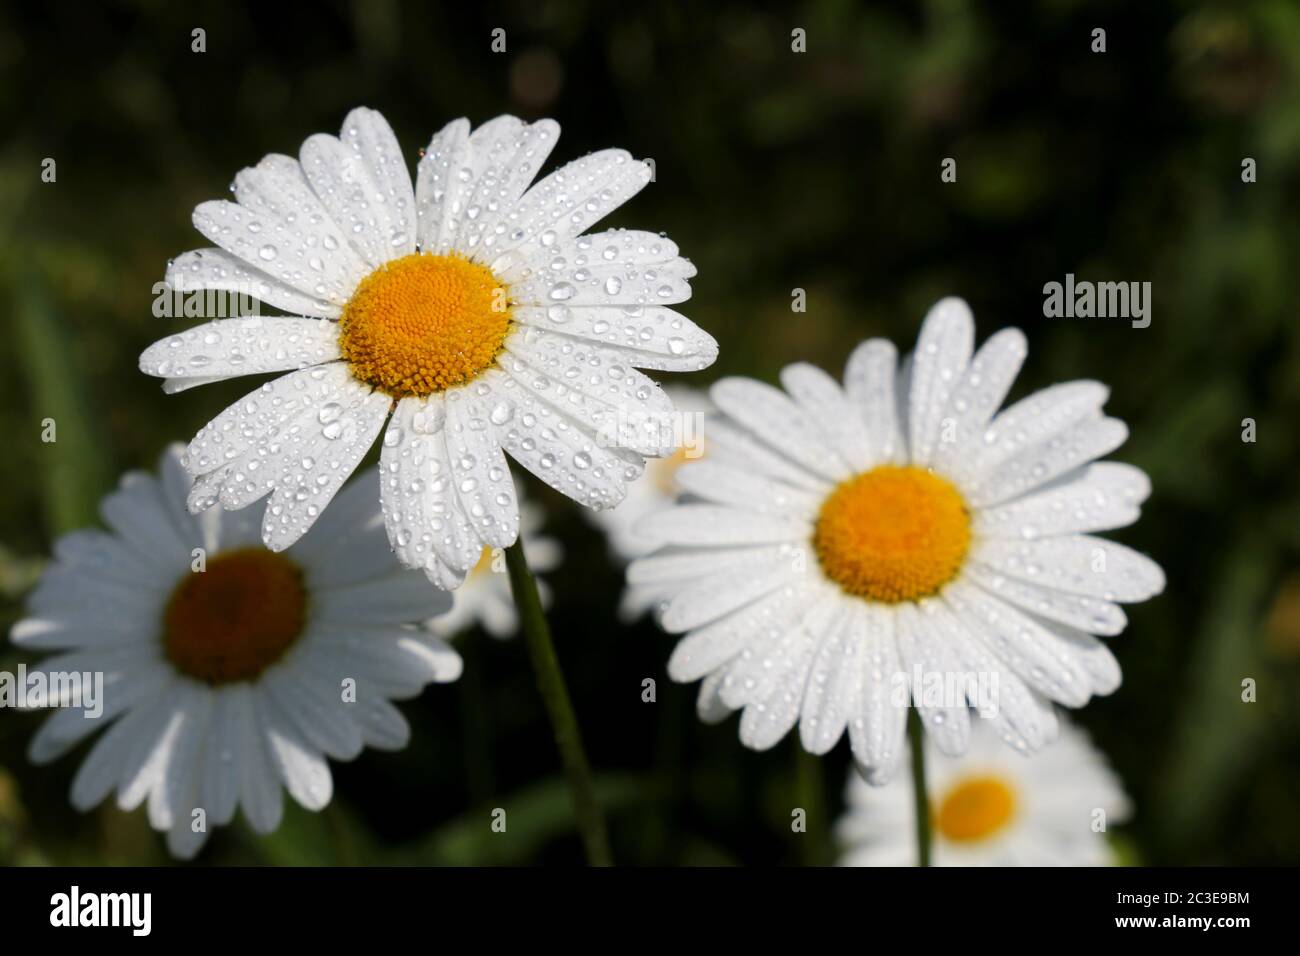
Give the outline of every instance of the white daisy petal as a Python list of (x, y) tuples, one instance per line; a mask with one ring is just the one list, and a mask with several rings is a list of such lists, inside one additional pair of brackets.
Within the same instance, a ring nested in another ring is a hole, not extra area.
[(946, 472), (950, 470), (953, 461), (985, 428), (1005, 398), (1027, 354), (1025, 335), (1018, 329), (1008, 328), (999, 331), (989, 338), (974, 355), (960, 380), (951, 391), (945, 416), (952, 421), (951, 434), (955, 440), (945, 441), (946, 428), (940, 430), (940, 439), (934, 447), (931, 462), (936, 469)]
[(144, 763), (166, 731), (167, 723), (175, 709), (176, 692), (172, 686), (166, 692), (155, 697), (147, 704), (131, 711), (112, 724), (94, 746), (74, 777), (70, 797), (73, 806), (84, 812), (98, 804), (125, 779), (131, 778)]
[(803, 700), (800, 719), (800, 737), (805, 750), (816, 755), (829, 752), (843, 735), (852, 711), (856, 686), (854, 676), (859, 667), (859, 654), (863, 646), (861, 636), (856, 629), (858, 618), (846, 604), (836, 609), (837, 617), (828, 627), (813, 659)]
[(400, 561), (407, 567), (419, 567), (453, 579), (458, 586), (466, 571), (476, 563), (482, 550), (475, 532), (460, 507), (451, 479), (451, 468), (444, 432), (447, 414), (445, 400), (439, 395), (424, 400), (409, 398), (400, 401), (381, 447), (381, 503), (388, 535)]
[(799, 517), (810, 522), (814, 521), (822, 503), (821, 499), (806, 491), (754, 473), (745, 471), (711, 460), (701, 460), (687, 463), (676, 474), (677, 483), (682, 490), (704, 501), (745, 507), (756, 513)]
[[(189, 444), (182, 459), (187, 471), (195, 477), (214, 475), (219, 489), (232, 465), (249, 457), (265, 434), (285, 429), (293, 419), (312, 409), (318, 415), (328, 407), (327, 418), (337, 404), (334, 400), (340, 389), (346, 388), (350, 380), (346, 365), (340, 362), (296, 371), (266, 383), (226, 409), (200, 430)], [(190, 499), (190, 511), (199, 511), (211, 506), (215, 501), (197, 507), (193, 490)]]
[(314, 603), (314, 612), (321, 623), (329, 625), (356, 624), (384, 625), (418, 622), (440, 613), (446, 607), (445, 598), (422, 575), (412, 572), (391, 575), (381, 578), (344, 586), (337, 586), (319, 594)]
[(416, 646), (420, 633), (416, 628), (377, 625), (371, 626), (349, 622), (325, 622), (320, 625), (311, 646), (305, 646), (296, 664), (316, 678), (338, 687), (347, 679), (370, 681), (384, 696), (402, 700), (418, 695), (424, 686), (448, 672), (458, 675), (459, 658), (454, 655), (449, 659)]
[(964, 487), (975, 487), (996, 468), (1022, 451), (1054, 437), (1085, 418), (1096, 418), (1109, 393), (1106, 386), (1094, 381), (1077, 381), (1054, 385), (1034, 393), (999, 413), (982, 432), (968, 436), (950, 458), (947, 474)]
[(832, 606), (821, 604), (812, 608), (808, 619), (790, 631), (767, 660), (767, 672), (742, 714), (739, 731), (740, 740), (744, 745), (756, 750), (765, 750), (774, 746), (795, 726), (800, 714), (802, 700), (810, 669), (817, 649), (823, 637)]
[(736, 508), (699, 504), (687, 504), (665, 509), (643, 519), (641, 532), (658, 543), (697, 547), (720, 546), (737, 546), (806, 541), (812, 528), (807, 522), (787, 517), (760, 515)]
[(989, 539), (980, 542), (972, 548), (972, 557), (1007, 575), (1061, 591), (1123, 603), (1142, 601), (1163, 592), (1165, 581), (1163, 570), (1149, 558), (1120, 544), (1088, 535), (1075, 535), (1032, 541)]
[(523, 306), (545, 307), (555, 304), (576, 308), (599, 307), (639, 307), (650, 301), (666, 306), (686, 301), (692, 295), (688, 279), (696, 273), (694, 267), (681, 257), (647, 268), (624, 262), (578, 264), (571, 261), (564, 266), (556, 267), (563, 259), (557, 256), (544, 271), (534, 272), (527, 278), (510, 284), (511, 299)]
[(1128, 431), (1123, 422), (1110, 418), (1091, 418), (1076, 423), (1055, 436), (1021, 452), (992, 470), (968, 496), (969, 502), (977, 507), (986, 508), (1031, 491), (1118, 448), (1127, 439)]
[(74, 568), (82, 574), (93, 569), (106, 579), (131, 586), (147, 575), (153, 566), (144, 556), (127, 546), (116, 536), (97, 529), (84, 529), (61, 536), (55, 543), (54, 554), (59, 564)]
[(668, 662), (668, 673), (673, 680), (684, 683), (699, 679), (724, 664), (737, 654), (747, 642), (764, 632), (784, 630), (807, 605), (812, 592), (806, 587), (791, 587), (778, 590), (762, 597), (733, 614), (691, 631), (679, 641)]
[(950, 585), (942, 597), (950, 609), (977, 638), (1031, 687), (1053, 700), (1071, 707), (1083, 707), (1090, 695), (1090, 679), (1075, 658), (1064, 651), (1046, 630), (1033, 619), (971, 585), (958, 581)]
[(221, 200), (202, 202), (194, 211), (192, 218), (195, 227), (209, 240), (241, 260), (265, 272), (282, 283), (301, 292), (337, 305), (345, 304), (356, 285), (365, 275), (365, 266), (351, 249), (337, 227), (323, 213), (317, 217), (307, 214), (296, 215), (291, 225), (284, 219), (256, 213), (239, 204)]
[(990, 593), (1038, 616), (1077, 627), (1095, 634), (1114, 635), (1120, 633), (1128, 622), (1122, 608), (1112, 602), (1056, 590), (1004, 575), (977, 561), (971, 561), (964, 572), (966, 578)]
[(908, 409), (909, 447), (913, 464), (929, 465), (942, 428), (950, 397), (964, 375), (973, 348), (974, 324), (968, 305), (959, 298), (945, 298), (932, 307), (923, 324), (912, 360)]
[(1108, 695), (1118, 689), (1122, 682), (1122, 674), (1118, 662), (1107, 645), (1090, 634), (1069, 626), (1054, 622), (1043, 622), (1044, 627), (1058, 639), (1071, 652), (1092, 679), (1092, 692), (1097, 695)]
[(649, 556), (635, 560), (628, 568), (628, 579), (631, 584), (641, 586), (657, 586), (673, 582), (695, 582), (703, 575), (715, 573), (724, 568), (756, 568), (769, 564), (776, 559), (789, 556), (789, 549), (783, 545), (764, 545), (750, 548), (716, 548), (662, 549)]
[(584, 232), (635, 195), (650, 181), (651, 171), (646, 163), (632, 159), (624, 150), (607, 148), (571, 162), (547, 175), (528, 190), (503, 222), (506, 228), (497, 249), (511, 253), (510, 262), (535, 261), (539, 266), (550, 260), (549, 249), (555, 244)]
[(514, 411), (506, 422), (497, 427), (497, 435), (502, 447), (522, 466), (562, 494), (596, 510), (613, 507), (626, 495), (626, 484), (640, 475), (644, 463), (638, 455), (603, 446), (594, 434), (570, 421), (553, 406), (503, 372), (492, 370), (483, 378)]
[[(586, 342), (579, 342), (534, 328), (507, 337), (505, 348), (510, 355), (526, 364), (504, 359), (501, 364), (515, 379), (561, 410), (569, 408), (565, 396), (571, 391), (606, 404), (619, 422), (627, 420), (627, 431), (635, 433), (647, 419), (657, 426), (652, 434), (655, 440), (649, 447), (662, 453), (670, 453), (671, 445), (659, 436), (663, 423), (674, 411), (672, 400), (652, 380), (628, 364), (626, 357), (615, 351)], [(622, 440), (624, 432), (620, 431), (614, 433)]]
[(892, 777), (906, 751), (904, 745), (908, 707), (906, 701), (898, 699), (899, 680), (906, 680), (896, 641), (896, 613), (886, 606), (859, 603), (853, 605), (852, 613), (857, 620), (849, 624), (861, 637), (863, 645), (858, 655), (859, 666), (854, 678), (853, 710), (848, 726), (854, 759), (874, 783), (882, 784)]
[(286, 789), (299, 804), (310, 810), (320, 810), (328, 803), (332, 795), (332, 777), (324, 757), (310, 745), (282, 713), (280, 705), (274, 697), (264, 692), (254, 694), (254, 701), (267, 747), (267, 752)]
[(153, 477), (137, 472), (132, 472), (122, 477), (117, 490), (101, 501), (100, 512), (105, 522), (123, 543), (159, 570), (186, 567), (189, 562), (190, 544), (181, 528), (173, 521), (162, 500), (160, 486)]
[(792, 397), (825, 434), (830, 445), (835, 448), (852, 468), (859, 471), (869, 468), (874, 459), (872, 440), (864, 420), (837, 382), (821, 369), (806, 363), (797, 363), (785, 367), (781, 373), (782, 384)]
[(697, 371), (710, 365), (717, 359), (718, 349), (716, 340), (683, 315), (669, 308), (636, 305), (626, 306), (592, 306), (572, 307), (568, 304), (552, 304), (545, 306), (516, 306), (511, 309), (511, 319), (523, 325), (540, 328), (565, 337), (599, 344), (625, 357), (628, 363), (640, 369), (671, 371)]
[(232, 820), (240, 796), (240, 735), (243, 718), (241, 714), (251, 707), (248, 684), (237, 684), (216, 694), (204, 746), (205, 757), (200, 770), (199, 792), (201, 804), (207, 812), (209, 824), (226, 825)]
[(1130, 465), (1113, 462), (1100, 462), (1086, 466), (1078, 475), (1028, 495), (991, 508), (979, 509), (974, 515), (973, 530), (983, 536), (1026, 538), (1109, 530), (1126, 526), (1137, 520), (1141, 505), (1150, 494), (1150, 482), (1144, 472)]
[(97, 719), (87, 718), (85, 709), (72, 707), (57, 709), (46, 719), (29, 744), (28, 757), (33, 763), (46, 764), (62, 756), (87, 737), (115, 719), (118, 715), (140, 707), (167, 692), (170, 688), (171, 670), (160, 661), (144, 666), (137, 666), (112, 675), (105, 674), (103, 710)]
[(210, 376), (206, 377), (176, 378), (167, 378), (162, 382), (161, 389), (167, 395), (177, 394), (200, 386), (226, 380), (227, 376)]
[[(280, 457), (266, 460), (267, 467), (273, 469), (274, 489), (267, 503), (262, 530), (263, 543), (272, 551), (281, 551), (293, 544), (308, 530), (370, 448), (388, 416), (390, 404), (388, 397), (379, 393), (366, 393), (357, 386), (338, 417), (321, 425), (319, 412), (314, 423), (309, 419), (300, 436), (286, 440)], [(314, 467), (306, 467), (308, 461), (316, 463)]]
[(139, 360), (141, 371), (176, 382), (192, 377), (208, 382), (241, 375), (290, 370), (337, 360), (339, 356), (337, 322), (313, 318), (251, 316), (213, 321), (159, 341), (145, 350)]
[[(811, 638), (803, 631), (801, 615), (787, 620), (783, 626), (768, 626), (761, 631), (722, 669), (725, 675), (718, 693), (731, 710), (743, 709), (752, 703), (762, 702), (791, 665), (797, 665), (803, 645), (811, 642)], [(810, 599), (804, 606), (804, 614), (811, 613), (817, 603)]]
[[(694, 273), (693, 267), (680, 258), (678, 245), (665, 236), (653, 232), (618, 228), (575, 236), (552, 242), (546, 247), (551, 260), (543, 265), (543, 273), (557, 273), (571, 265), (578, 268), (655, 267), (672, 265), (678, 274)], [(512, 283), (518, 281), (525, 283), (533, 281), (533, 269), (520, 262), (502, 272), (503, 278)], [(630, 297), (620, 302), (635, 304), (635, 297)], [(554, 300), (548, 298), (541, 304), (550, 305)]]
[(488, 547), (503, 548), (514, 543), (519, 534), (520, 518), (518, 502), (510, 471), (492, 425), (494, 418), (503, 414), (499, 407), (465, 394), (453, 393), (448, 396), (446, 433), (447, 451), (451, 467), (451, 476), (461, 509), (473, 526), (478, 540)]
[(457, 220), (459, 227), (454, 237), (461, 248), (472, 251), (481, 261), (490, 262), (497, 254), (495, 250), (508, 236), (507, 220), (512, 209), (536, 176), (559, 138), (559, 125), (548, 118), (528, 125), (513, 116), (500, 116), (478, 127), (469, 138), (470, 175), (459, 198), (465, 215)]
[(708, 676), (702, 681), (697, 699), (697, 713), (702, 722), (709, 724), (716, 724), (726, 719), (734, 711), (723, 700), (720, 692), (723, 680), (726, 672), (721, 670)]
[(470, 164), (470, 125), (466, 119), (460, 118), (449, 123), (433, 136), (418, 164), (416, 182), (416, 196), (418, 220), (417, 241), (422, 251), (440, 255), (453, 249), (453, 231), (458, 221), (457, 215), (467, 206), (465, 198), (473, 186), (474, 171)]
[(351, 760), (360, 753), (364, 745), (360, 730), (349, 711), (350, 705), (342, 700), (342, 695), (332, 686), (287, 667), (276, 667), (268, 670), (264, 679), (265, 686), (276, 699), (283, 702), (284, 715), (311, 746), (334, 759)]
[(363, 694), (358, 699), (355, 716), (362, 731), (367, 746), (382, 750), (391, 751), (403, 749), (409, 742), (410, 734), (409, 725), (396, 707), (377, 694)]
[(269, 753), (263, 716), (258, 705), (258, 694), (254, 688), (245, 686), (237, 731), (237, 747), (240, 790), (240, 804), (251, 826), (257, 833), (269, 833), (278, 828), (283, 812), (283, 801), (280, 777)]
[(833, 481), (842, 481), (850, 475), (847, 464), (821, 436), (813, 420), (780, 390), (756, 381), (732, 377), (717, 382), (710, 388), (710, 397), (720, 410), (774, 448), (779, 449), (811, 472)]
[(416, 241), (414, 194), (402, 152), (387, 122), (378, 112), (360, 107), (347, 115), (338, 137), (317, 133), (303, 142), (300, 159), (304, 176), (342, 235), (370, 268), (414, 252)]
[(765, 566), (737, 568), (728, 567), (693, 583), (674, 596), (660, 617), (660, 625), (671, 633), (683, 632), (711, 622), (746, 605), (781, 586), (789, 576), (789, 558), (777, 557)]
[[(637, 455), (663, 456), (671, 452), (672, 431), (667, 413), (650, 411), (619, 395), (592, 396), (589, 392), (597, 390), (572, 388), (565, 380), (544, 374), (538, 366), (513, 354), (505, 362), (513, 386), (533, 395), (606, 447), (619, 447)], [(513, 416), (514, 407), (507, 393), (498, 398), (494, 410), (498, 419), (507, 424)]]
[(900, 604), (897, 611), (897, 635), (900, 657), (914, 684), (919, 677), (920, 685), (912, 688), (912, 702), (920, 715), (928, 735), (942, 753), (956, 757), (965, 752), (970, 730), (967, 700), (948, 699), (947, 688), (966, 676), (945, 638), (932, 600), (927, 599), (918, 605), (908, 603)]
[(167, 266), (165, 282), (186, 297), (195, 290), (214, 290), (254, 297), (262, 302), (296, 315), (337, 318), (341, 310), (341, 300), (330, 301), (274, 277), (220, 248), (207, 248), (187, 252), (177, 257)]
[(191, 494), (190, 509), (203, 511), (219, 498), (224, 508), (239, 509), (271, 493), (263, 521), (263, 539), (274, 551), (289, 547), (308, 529), (369, 449), (388, 414), (389, 399), (353, 380), (342, 362), (297, 371), (267, 384), (230, 407), (200, 431), (188, 448), (185, 464), (192, 474), (203, 476)]
[(1058, 723), (1052, 703), (1042, 695), (1032, 690), (959, 621), (948, 609), (946, 604), (939, 602), (936, 606), (936, 616), (955, 656), (967, 673), (987, 682), (990, 700), (973, 702), (977, 708), (990, 708), (993, 712), (978, 711), (979, 719), (991, 719), (1003, 740), (1015, 749), (1031, 754), (1056, 739)]
[(871, 443), (873, 465), (896, 463), (904, 460), (906, 453), (905, 439), (899, 426), (899, 412), (897, 404), (897, 351), (890, 341), (879, 339), (871, 339), (859, 345), (849, 357), (845, 370), (844, 385), (848, 397), (857, 407), (864, 420)]
[(832, 487), (824, 478), (819, 477), (792, 461), (785, 459), (780, 452), (759, 441), (746, 429), (731, 423), (725, 418), (709, 419), (707, 427), (710, 460), (736, 468), (764, 475), (789, 485), (823, 495)]
[(203, 755), (203, 743), (207, 735), (215, 696), (209, 689), (194, 686), (187, 689), (184, 703), (180, 707), (180, 725), (158, 776), (148, 789), (148, 816), (151, 826), (157, 830), (168, 830), (182, 823), (188, 829), (193, 820), (193, 811), (197, 809), (198, 771)]

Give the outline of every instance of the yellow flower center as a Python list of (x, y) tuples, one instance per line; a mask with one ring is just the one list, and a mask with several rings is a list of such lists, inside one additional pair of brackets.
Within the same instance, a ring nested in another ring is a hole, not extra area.
[(469, 577), (477, 577), (493, 572), (494, 554), (494, 549), (486, 545), (482, 550), (478, 561), (469, 573)]
[(947, 839), (954, 842), (971, 842), (986, 839), (1005, 827), (1015, 813), (1016, 797), (1011, 788), (999, 778), (990, 775), (965, 779), (949, 790), (940, 803), (935, 818), (936, 829)]
[(391, 261), (372, 272), (359, 285), (340, 316), (340, 347), (354, 377), (394, 397), (423, 396), (469, 382), (498, 358), (511, 323), (507, 288), (485, 267), (458, 256), (416, 253)]
[(813, 543), (824, 573), (847, 593), (884, 603), (911, 601), (937, 592), (959, 571), (970, 544), (970, 518), (965, 503), (952, 484), (928, 471), (915, 467), (881, 466), (840, 483), (823, 503), (816, 525)]
[(300, 569), (285, 556), (253, 547), (217, 555), (208, 560), (205, 571), (188, 574), (174, 590), (164, 613), (163, 642), (167, 658), (181, 672), (211, 685), (253, 680), (283, 655), (302, 633), (306, 616), (306, 594)]
[(688, 459), (687, 455), (688, 449), (684, 446), (678, 448), (672, 455), (661, 459), (650, 459), (649, 466), (652, 473), (652, 480), (656, 489), (664, 496), (669, 497), (675, 495), (678, 489), (676, 479), (677, 472)]

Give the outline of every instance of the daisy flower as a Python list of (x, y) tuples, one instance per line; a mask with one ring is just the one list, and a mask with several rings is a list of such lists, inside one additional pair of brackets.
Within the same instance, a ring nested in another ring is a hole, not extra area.
[(320, 810), (331, 800), (332, 780), (327, 759), (351, 760), (367, 745), (392, 751), (406, 745), (410, 728), (390, 701), (414, 697), (429, 683), (454, 681), (461, 671), (460, 657), (442, 640), (411, 624), (447, 609), (449, 596), (394, 561), (376, 503), (378, 476), (373, 469), (353, 480), (310, 534), (284, 553), (263, 548), (254, 509), (192, 516), (184, 506), (190, 483), (177, 445), (161, 457), (159, 478), (131, 472), (101, 506), (109, 531), (83, 530), (64, 536), (29, 602), (29, 617), (13, 626), (11, 641), (23, 649), (59, 652), (35, 669), (48, 674), (87, 672), (103, 675), (103, 711), (98, 720), (63, 700), (30, 741), (29, 756), (37, 763), (49, 763), (107, 725), (73, 779), (71, 802), (85, 812), (116, 791), (118, 806), (127, 811), (147, 802), (149, 820), (177, 857), (196, 855), (212, 826), (229, 824), (239, 806), (255, 831), (265, 834), (279, 827), (283, 789), (308, 810)]
[(755, 749), (771, 747), (797, 723), (806, 750), (826, 753), (848, 729), (854, 757), (874, 782), (887, 780), (901, 757), (909, 699), (941, 752), (956, 755), (966, 750), (975, 685), (997, 691), (986, 704), (1002, 737), (1019, 749), (1036, 750), (1057, 732), (1052, 701), (1076, 708), (1120, 685), (1120, 667), (1097, 635), (1117, 635), (1127, 623), (1119, 604), (1147, 599), (1163, 590), (1164, 574), (1151, 559), (1090, 533), (1131, 524), (1150, 489), (1146, 475), (1130, 465), (1095, 461), (1127, 438), (1124, 424), (1100, 412), (1109, 390), (1095, 381), (1054, 385), (997, 412), (1027, 352), (1023, 333), (1009, 328), (994, 335), (972, 357), (973, 321), (965, 302), (947, 298), (930, 310), (914, 354), (899, 370), (894, 347), (883, 339), (864, 342), (849, 357), (843, 387), (816, 367), (795, 363), (781, 373), (786, 392), (748, 378), (723, 379), (710, 392), (722, 416), (707, 423), (708, 459), (682, 467), (677, 479), (684, 491), (702, 500), (654, 514), (640, 528), (666, 548), (629, 566), (629, 582), (664, 594), (661, 626), (684, 637), (670, 658), (668, 672), (677, 681), (703, 680), (699, 707), (706, 720), (743, 708), (740, 739)]
[[(671, 400), (640, 369), (687, 371), (707, 367), (717, 355), (715, 340), (669, 306), (687, 300), (694, 268), (663, 235), (632, 230), (587, 231), (650, 181), (650, 166), (617, 149), (598, 151), (559, 168), (528, 188), (558, 139), (558, 124), (497, 117), (472, 132), (466, 119), (454, 120), (434, 136), (418, 164), (414, 187), (394, 134), (379, 112), (360, 108), (347, 115), (339, 137), (312, 135), (295, 158), (274, 154), (235, 176), (233, 201), (204, 202), (195, 209), (193, 223), (216, 247), (189, 252), (171, 262), (166, 279), (176, 289), (239, 291), (292, 315), (216, 320), (146, 348), (139, 365), (171, 391), (245, 374), (288, 371), (237, 401), (197, 433), (182, 462), (196, 482), (187, 502), (192, 510), (243, 508), (269, 494), (261, 536), (272, 552), (289, 547), (311, 526), (382, 430), (380, 500), (391, 543), (403, 565), (420, 568), (440, 587), (456, 588), (486, 548), (507, 547), (519, 533), (519, 508), (505, 453), (562, 493), (596, 510), (614, 506), (650, 457), (671, 452), (659, 444), (660, 421), (672, 412)], [(608, 447), (600, 434), (618, 434), (627, 444)]]
[[(1065, 722), (1058, 739), (1030, 760), (1002, 745), (989, 721), (977, 720), (971, 728), (969, 753), (955, 758), (944, 755), (928, 740), (926, 765), (932, 820), (934, 866), (1115, 866), (1116, 856), (1105, 830), (1130, 818), (1130, 807), (1120, 782), (1084, 732)], [(911, 784), (900, 777), (881, 787), (871, 787), (853, 772), (847, 788), (847, 811), (836, 828), (844, 850), (842, 866), (911, 866), (917, 863), (917, 846), (911, 837), (916, 809)]]
[[(494, 638), (509, 638), (518, 631), (518, 617), (502, 550), (484, 547), (478, 562), (469, 573), (461, 587), (452, 592), (452, 606), (450, 610), (426, 622), (425, 627), (441, 637), (452, 638), (478, 624)], [(563, 555), (562, 546), (554, 538), (541, 534), (542, 510), (524, 499), (520, 495), (520, 533), (530, 569), (534, 572), (552, 571), (560, 565)], [(536, 581), (543, 607), (549, 604), (550, 594), (545, 582), (540, 579)]]

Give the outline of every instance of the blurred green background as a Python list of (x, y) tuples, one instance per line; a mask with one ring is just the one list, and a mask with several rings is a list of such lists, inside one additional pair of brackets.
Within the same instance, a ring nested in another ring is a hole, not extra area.
[[(1114, 3), (936, 0), (920, 3), (689, 4), (328, 2), (298, 8), (141, 2), (0, 7), (0, 519), (0, 623), (7, 631), (57, 534), (96, 521), (96, 502), (126, 468), (145, 467), (254, 385), (241, 379), (167, 398), (135, 366), (142, 347), (191, 321), (153, 318), (152, 291), (169, 257), (206, 244), (188, 221), (197, 202), (223, 196), (237, 169), (337, 126), (354, 105), (383, 110), (413, 161), (433, 131), (453, 117), (555, 116), (565, 132), (550, 165), (614, 144), (656, 161), (657, 181), (607, 223), (667, 231), (700, 269), (686, 312), (721, 341), (720, 362), (691, 385), (736, 372), (772, 380), (783, 363), (808, 359), (838, 373), (854, 343), (881, 334), (909, 349), (926, 307), (945, 293), (970, 300), (981, 339), (1006, 324), (1026, 330), (1032, 351), (1012, 398), (1057, 380), (1097, 376), (1114, 387), (1107, 411), (1126, 420), (1133, 436), (1116, 456), (1145, 468), (1156, 488), (1139, 524), (1114, 536), (1157, 557), (1169, 574), (1164, 596), (1130, 610), (1130, 628), (1112, 644), (1126, 674), (1123, 688), (1079, 715), (1124, 779), (1138, 812), (1116, 835), (1132, 863), (1300, 863), (1300, 335), (1294, 279), (1300, 258), (1300, 6), (1291, 0)], [(825, 863), (849, 765), (846, 743), (823, 761), (799, 760), (793, 735), (770, 753), (740, 747), (734, 721), (706, 728), (694, 716), (695, 687), (671, 686), (662, 669), (673, 641), (650, 624), (617, 624), (621, 571), (575, 507), (530, 481), (569, 557), (552, 579), (554, 631), (609, 816), (616, 859), (628, 864)], [(337, 800), (320, 816), (292, 808), (276, 836), (259, 840), (241, 825), (216, 832), (199, 863), (553, 863), (582, 859), (553, 747), (522, 644), (464, 636), (465, 677), (403, 706), (414, 728), (410, 748), (335, 766)], [(22, 754), (39, 716), (0, 712), (0, 862), (158, 863), (167, 855), (140, 813), (73, 813), (65, 796), (84, 747), (49, 768), (32, 768)], [(1042, 285), (1065, 276), (1154, 283), (1153, 324), (1139, 331), (1123, 320), (1043, 319)], [(489, 834), (488, 810), (508, 807), (510, 836)], [(790, 807), (810, 808), (810, 834), (790, 834)], [(659, 678), (658, 703), (640, 701), (643, 678)], [(942, 158), (957, 158), (958, 182), (940, 183)], [(58, 444), (39, 441), (45, 417), (58, 420)], [(1092, 28), (1107, 29), (1107, 53), (1090, 52)], [(1242, 158), (1257, 160), (1258, 182), (1242, 184)], [(807, 313), (790, 312), (792, 289), (807, 290)], [(207, 53), (190, 52), (193, 28), (206, 29)], [(1240, 702), (1245, 677), (1258, 682), (1258, 702)], [(792, 29), (806, 30), (807, 53), (791, 52)], [(57, 182), (40, 181), (44, 158), (57, 160)], [(1242, 419), (1257, 422), (1258, 441), (1242, 443)], [(506, 29), (507, 52), (490, 51), (495, 27)], [(23, 659), (5, 643), (0, 670)]]

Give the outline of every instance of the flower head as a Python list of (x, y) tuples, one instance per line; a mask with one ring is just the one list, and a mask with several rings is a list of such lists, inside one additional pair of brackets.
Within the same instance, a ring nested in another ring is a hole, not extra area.
[(127, 811), (147, 802), (149, 819), (177, 856), (192, 857), (214, 826), (228, 824), (240, 807), (255, 831), (265, 834), (279, 827), (283, 789), (307, 809), (319, 810), (330, 801), (333, 786), (327, 759), (351, 760), (366, 746), (400, 750), (410, 736), (406, 722), (389, 701), (413, 697), (431, 682), (453, 681), (460, 675), (461, 659), (445, 642), (414, 624), (448, 609), (451, 598), (393, 559), (376, 503), (378, 477), (373, 469), (355, 478), (312, 531), (286, 552), (271, 552), (261, 544), (255, 510), (190, 515), (184, 505), (190, 482), (176, 446), (161, 457), (159, 478), (132, 472), (102, 504), (109, 531), (81, 530), (58, 540), (55, 559), (29, 600), (29, 616), (14, 626), (10, 639), (21, 648), (58, 652), (37, 667), (49, 686), (73, 687), (55, 675), (102, 674), (102, 700), (49, 700), (58, 709), (33, 737), (28, 753), (39, 764), (54, 760), (98, 730), (105, 729), (74, 778), (70, 800), (86, 811), (113, 792)]
[(685, 371), (703, 368), (716, 358), (716, 342), (670, 306), (688, 299), (693, 268), (661, 234), (627, 230), (586, 231), (647, 185), (651, 169), (619, 149), (602, 150), (565, 165), (530, 186), (560, 135), (557, 123), (501, 116), (472, 131), (463, 118), (438, 131), (421, 157), (414, 186), (393, 133), (379, 112), (360, 108), (348, 114), (339, 137), (317, 134), (305, 140), (298, 159), (275, 154), (235, 176), (234, 200), (198, 205), (193, 223), (217, 247), (186, 253), (171, 263), (166, 277), (175, 288), (243, 291), (292, 315), (217, 320), (157, 342), (141, 355), (141, 370), (164, 378), (168, 392), (245, 374), (288, 371), (233, 405), (197, 433), (183, 460), (194, 481), (189, 508), (242, 508), (270, 494), (261, 536), (273, 552), (289, 546), (313, 524), (382, 430), (381, 507), (398, 559), (447, 589), (458, 586), (486, 548), (508, 547), (519, 533), (519, 508), (505, 453), (564, 494), (596, 510), (617, 505), (649, 456), (668, 454), (659, 437), (673, 403), (640, 369)]
[[(1113, 866), (1117, 857), (1106, 836), (1110, 826), (1126, 821), (1131, 809), (1120, 782), (1084, 732), (1065, 722), (1058, 739), (1030, 760), (1002, 745), (989, 722), (977, 721), (972, 725), (969, 750), (963, 757), (947, 757), (928, 740), (926, 760), (935, 866)], [(847, 786), (847, 808), (836, 829), (844, 849), (841, 864), (857, 866), (907, 866), (916, 864), (917, 849), (913, 836), (915, 805), (911, 782), (899, 776), (881, 788), (869, 786), (854, 772)]]
[(1114, 636), (1127, 624), (1120, 603), (1145, 600), (1164, 589), (1161, 568), (1140, 553), (1090, 534), (1130, 524), (1150, 489), (1146, 475), (1130, 465), (1093, 461), (1116, 449), (1128, 435), (1124, 424), (1101, 413), (1108, 389), (1094, 381), (1071, 382), (1044, 389), (998, 412), (1027, 351), (1019, 330), (1003, 329), (973, 353), (974, 324), (965, 302), (947, 298), (931, 309), (914, 352), (900, 371), (893, 346), (882, 340), (865, 341), (849, 358), (843, 387), (820, 369), (798, 363), (782, 371), (783, 391), (750, 379), (724, 379), (710, 390), (722, 417), (708, 420), (708, 459), (684, 466), (676, 477), (689, 501), (644, 519), (638, 529), (664, 548), (630, 565), (628, 581), (661, 597), (663, 628), (686, 634), (669, 660), (669, 674), (679, 681), (703, 680), (699, 707), (706, 720), (743, 708), (740, 736), (752, 748), (771, 747), (798, 722), (804, 747), (817, 754), (831, 749), (847, 728), (855, 758), (875, 782), (887, 779), (900, 760), (908, 704), (915, 704), (941, 752), (960, 755), (970, 735), (970, 705), (989, 713), (1002, 737), (1020, 750), (1034, 750), (1056, 736), (1053, 702), (1076, 707), (1119, 686), (1120, 672), (1112, 653), (1095, 635)]

